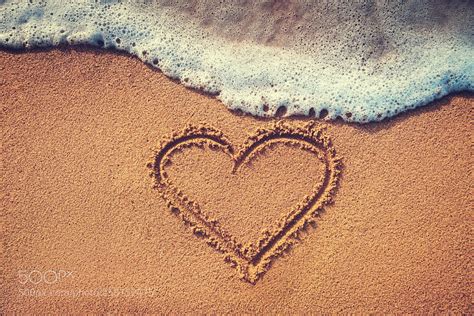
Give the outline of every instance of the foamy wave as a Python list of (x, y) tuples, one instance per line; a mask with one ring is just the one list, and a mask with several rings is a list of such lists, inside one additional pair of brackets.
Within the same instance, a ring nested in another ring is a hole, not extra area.
[(127, 51), (186, 85), (215, 94), (226, 106), (260, 116), (287, 115), (326, 115), (330, 120), (339, 116), (348, 121), (364, 122), (381, 120), (412, 108), (424, 105), (451, 92), (466, 90), (474, 91), (474, 65), (472, 61), (474, 18), (474, 6), (468, 1), (325, 1), (313, 2), (263, 1), (223, 4), (216, 0), (198, 2), (192, 1), (41, 1), (0, 1), (0, 45), (13, 48), (49, 47), (64, 44), (85, 44)]

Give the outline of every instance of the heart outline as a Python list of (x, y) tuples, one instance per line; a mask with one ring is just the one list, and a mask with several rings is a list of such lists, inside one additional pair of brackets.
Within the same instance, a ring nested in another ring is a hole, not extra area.
[[(338, 178), (342, 168), (342, 161), (337, 155), (330, 139), (325, 135), (323, 127), (317, 125), (313, 120), (301, 127), (292, 125), (282, 122), (276, 122), (268, 128), (258, 129), (255, 134), (250, 136), (241, 146), (235, 147), (222, 132), (212, 127), (204, 125), (196, 126), (187, 126), (183, 131), (173, 133), (170, 138), (165, 138), (154, 153), (152, 160), (147, 166), (153, 170), (151, 174), (155, 179), (154, 188), (158, 190), (172, 212), (180, 216), (183, 221), (190, 226), (195, 234), (205, 239), (207, 243), (225, 255), (225, 260), (236, 268), (241, 278), (253, 284), (269, 269), (272, 261), (283, 253), (299, 240), (299, 232), (311, 224), (315, 224), (316, 217), (323, 208), (331, 202), (337, 186)], [(257, 242), (243, 245), (221, 227), (217, 220), (209, 218), (196, 201), (190, 200), (180, 189), (173, 185), (166, 172), (165, 168), (174, 152), (193, 146), (202, 147), (206, 145), (214, 149), (219, 149), (228, 155), (234, 162), (234, 166), (231, 172), (235, 174), (242, 165), (250, 162), (257, 154), (269, 145), (276, 143), (281, 143), (298, 146), (315, 154), (325, 164), (324, 181), (318, 188), (313, 189), (310, 194), (305, 196), (302, 202), (293, 207), (281, 218), (277, 220), (277, 224), (264, 230)]]

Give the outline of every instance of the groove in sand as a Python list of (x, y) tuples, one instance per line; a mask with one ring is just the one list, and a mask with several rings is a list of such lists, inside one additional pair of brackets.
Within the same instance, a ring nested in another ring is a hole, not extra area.
[[(337, 156), (331, 141), (324, 133), (323, 129), (314, 122), (309, 122), (303, 126), (291, 125), (278, 122), (266, 129), (259, 129), (245, 141), (243, 145), (237, 150), (221, 131), (208, 126), (189, 126), (179, 133), (175, 133), (168, 139), (162, 141), (149, 166), (155, 179), (155, 186), (166, 201), (168, 206), (172, 211), (180, 216), (182, 220), (192, 228), (195, 234), (205, 239), (209, 245), (224, 253), (226, 261), (231, 263), (237, 270), (241, 278), (251, 283), (255, 283), (264, 272), (268, 270), (273, 259), (279, 256), (299, 239), (298, 233), (309, 224), (315, 222), (315, 218), (325, 205), (331, 202), (334, 194), (341, 169), (341, 160)], [(177, 187), (173, 184), (165, 170), (174, 153), (193, 146), (208, 147), (220, 150), (227, 154), (235, 163), (231, 173), (237, 173), (242, 165), (248, 163), (266, 148), (276, 143), (280, 143), (291, 146), (296, 146), (317, 156), (325, 164), (325, 170), (323, 183), (317, 186), (298, 204), (291, 209), (273, 225), (263, 231), (261, 237), (255, 242), (244, 245), (240, 243), (219, 224), (218, 220), (209, 218), (197, 202), (191, 200)]]

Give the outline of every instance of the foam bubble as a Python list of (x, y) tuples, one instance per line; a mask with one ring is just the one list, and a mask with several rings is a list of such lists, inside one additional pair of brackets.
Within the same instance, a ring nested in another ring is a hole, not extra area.
[(227, 107), (260, 116), (301, 115), (323, 116), (328, 119), (339, 117), (347, 121), (365, 122), (376, 121), (425, 104), (452, 92), (465, 90), (474, 91), (474, 65), (472, 61), (474, 18), (474, 6), (468, 1), (317, 1), (261, 1), (221, 3), (217, 0), (203, 1), (155, 1), (81, 0), (17, 1), (0, 1), (0, 46), (14, 48), (48, 47), (63, 44), (83, 44), (126, 51), (164, 72), (168, 76), (181, 80), (184, 85), (200, 89), (216, 95)]

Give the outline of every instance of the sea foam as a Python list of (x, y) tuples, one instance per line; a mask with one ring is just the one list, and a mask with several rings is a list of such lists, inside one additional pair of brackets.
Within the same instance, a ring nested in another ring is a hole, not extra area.
[(278, 1), (185, 1), (100, 1), (82, 0), (18, 1), (0, 0), (0, 46), (18, 49), (55, 46), (63, 44), (85, 44), (125, 51), (158, 68), (167, 76), (177, 79), (186, 86), (197, 88), (216, 95), (227, 107), (260, 116), (300, 115), (323, 116), (329, 119), (340, 117), (347, 121), (365, 122), (376, 121), (422, 105), (455, 91), (474, 91), (474, 65), (473, 61), (474, 35), (474, 6), (471, 1), (389, 1)]

